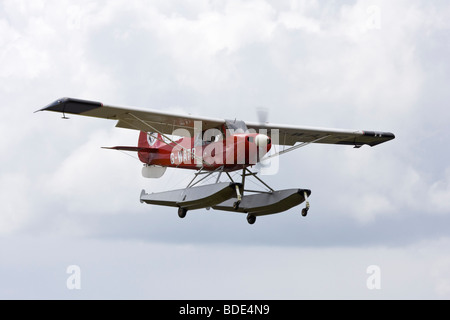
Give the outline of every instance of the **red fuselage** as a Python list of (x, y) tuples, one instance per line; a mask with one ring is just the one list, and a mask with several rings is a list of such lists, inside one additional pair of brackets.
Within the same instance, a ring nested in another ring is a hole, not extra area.
[(271, 148), (271, 140), (267, 135), (255, 133), (240, 133), (229, 135), (225, 138), (219, 137), (214, 137), (208, 141), (198, 138), (183, 138), (170, 141), (166, 138), (162, 138), (160, 134), (148, 134), (142, 131), (139, 138), (138, 152), (139, 158), (144, 164), (165, 167), (192, 169), (197, 170), (201, 168), (211, 171), (223, 167), (224, 171), (233, 171), (254, 165), (259, 162), (262, 158)]

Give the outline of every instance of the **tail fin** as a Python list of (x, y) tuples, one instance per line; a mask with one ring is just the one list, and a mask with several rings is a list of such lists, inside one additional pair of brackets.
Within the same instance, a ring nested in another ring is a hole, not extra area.
[(162, 136), (158, 133), (149, 133), (142, 131), (141, 130), (139, 137), (138, 143), (138, 147), (143, 148), (158, 148), (165, 144), (164, 143), (162, 139)]
[(143, 150), (138, 152), (138, 156), (141, 161), (145, 164), (142, 170), (142, 176), (146, 178), (159, 178), (163, 176), (167, 168), (165, 167), (156, 166), (151, 164), (155, 153), (158, 153), (158, 148), (165, 144), (160, 133), (149, 133), (141, 131), (139, 137), (138, 144), (138, 148), (141, 148)]

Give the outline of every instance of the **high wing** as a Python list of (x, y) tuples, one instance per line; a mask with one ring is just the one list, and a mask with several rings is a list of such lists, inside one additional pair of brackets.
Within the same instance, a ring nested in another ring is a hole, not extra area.
[(100, 102), (90, 101), (71, 98), (62, 98), (37, 111), (50, 111), (59, 112), (65, 114), (72, 114), (113, 120), (117, 120), (116, 127), (151, 132), (159, 132), (163, 134), (170, 135), (177, 129), (187, 129), (192, 136), (194, 132), (194, 127), (195, 121), (201, 121), (203, 130), (215, 128), (220, 128), (225, 122), (224, 120), (186, 115), (176, 114), (163, 111), (135, 109), (105, 105)]
[(311, 127), (305, 127), (276, 124), (271, 124), (267, 123), (263, 124), (246, 122), (247, 127), (258, 132), (261, 130), (266, 130), (273, 139), (273, 130), (278, 130), (278, 135), (279, 145), (293, 146), (297, 143), (318, 143), (327, 144), (350, 145), (356, 147), (360, 147), (363, 145), (377, 146), (376, 145), (386, 142), (395, 138), (394, 134), (389, 132), (371, 131), (338, 129)]
[[(225, 120), (187, 115), (176, 114), (162, 111), (135, 109), (104, 105), (99, 102), (83, 100), (71, 98), (61, 98), (41, 109), (37, 111), (49, 111), (108, 119), (117, 121), (116, 127), (132, 129), (142, 131), (150, 131), (170, 135), (177, 129), (186, 129), (192, 136), (194, 133), (194, 126), (196, 121), (202, 122), (202, 130), (206, 130), (214, 128), (221, 130), (226, 122)], [(276, 132), (278, 136), (279, 145), (293, 146), (297, 143), (322, 143), (327, 144), (350, 145), (357, 147), (364, 145), (374, 146), (386, 142), (395, 138), (394, 134), (387, 132), (320, 128), (263, 123), (245, 122), (248, 129), (259, 131), (266, 130), (267, 134), (273, 138)]]

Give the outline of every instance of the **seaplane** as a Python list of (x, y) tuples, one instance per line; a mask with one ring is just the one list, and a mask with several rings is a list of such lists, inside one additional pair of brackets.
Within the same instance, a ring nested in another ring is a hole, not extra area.
[[(264, 168), (270, 166), (278, 156), (295, 150), (313, 143), (341, 145), (357, 148), (367, 145), (372, 147), (396, 138), (393, 133), (378, 131), (336, 129), (272, 124), (266, 121), (266, 112), (262, 111), (259, 122), (221, 119), (172, 113), (164, 111), (113, 106), (94, 101), (66, 97), (57, 100), (37, 111), (49, 111), (62, 113), (62, 119), (68, 119), (67, 114), (107, 119), (116, 121), (116, 127), (137, 130), (139, 134), (137, 146), (116, 146), (103, 148), (131, 152), (136, 152), (139, 160), (143, 163), (142, 176), (151, 179), (161, 178), (169, 167), (194, 171), (194, 176), (184, 189), (148, 193), (143, 189), (140, 195), (140, 203), (178, 208), (178, 217), (185, 218), (188, 210), (211, 209), (246, 214), (248, 224), (255, 224), (256, 217), (280, 213), (305, 203), (300, 215), (307, 216), (310, 206), (309, 199), (312, 190), (301, 188), (294, 188), (282, 190), (274, 190), (257, 174), (256, 167)], [(248, 179), (259, 187), (252, 189), (248, 188)], [(212, 179), (213, 183), (204, 183)]]

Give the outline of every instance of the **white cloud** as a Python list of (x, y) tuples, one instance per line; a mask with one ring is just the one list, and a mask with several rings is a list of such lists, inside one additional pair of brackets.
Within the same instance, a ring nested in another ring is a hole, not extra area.
[(3, 173), (0, 177), (0, 203), (2, 203), (2, 207), (0, 217), (0, 235), (10, 235), (15, 233), (22, 228), (30, 224), (35, 218), (33, 215), (33, 203), (35, 203), (35, 199), (34, 195), (30, 193), (30, 187), (32, 184), (29, 177), (24, 174), (16, 173)]
[(364, 223), (369, 223), (374, 221), (376, 216), (383, 215), (383, 216), (393, 212), (394, 210), (392, 204), (385, 195), (375, 194), (364, 194), (361, 198), (355, 197), (355, 203), (353, 204), (356, 208), (354, 215), (359, 222)]
[[(401, 224), (409, 235), (401, 238), (414, 243), (422, 238), (436, 238), (444, 233), (441, 226), (433, 225), (432, 214), (441, 223), (450, 209), (450, 172), (446, 160), (447, 102), (446, 88), (448, 67), (445, 34), (449, 27), (449, 9), (441, 3), (425, 4), (415, 1), (376, 1), (370, 4), (360, 1), (345, 5), (312, 1), (271, 2), (267, 1), (179, 2), (158, 1), (151, 4), (139, 1), (5, 1), (0, 4), (0, 80), (1, 110), (9, 116), (0, 118), (0, 142), (5, 151), (0, 160), (0, 201), (3, 205), (0, 217), (1, 251), (10, 248), (8, 241), (13, 235), (51, 233), (64, 243), (64, 234), (98, 236), (116, 229), (96, 225), (114, 216), (109, 222), (128, 221), (125, 215), (171, 212), (137, 203), (140, 189), (155, 190), (180, 186), (192, 176), (190, 172), (169, 170), (163, 180), (145, 181), (140, 176), (140, 165), (126, 156), (98, 148), (105, 145), (135, 144), (136, 135), (113, 128), (113, 123), (73, 116), (70, 121), (59, 121), (59, 115), (30, 113), (55, 99), (65, 95), (102, 101), (114, 104), (165, 109), (169, 108), (217, 117), (257, 118), (252, 106), (263, 105), (269, 108), (270, 122), (393, 131), (398, 138), (386, 145), (356, 150), (339, 146), (311, 146), (280, 160), (281, 172), (267, 180), (280, 188), (311, 186), (313, 190), (311, 218), (296, 227), (306, 233), (316, 230), (322, 245), (350, 242), (351, 248), (308, 249), (224, 246), (221, 256), (210, 248), (193, 248), (133, 242), (122, 247), (142, 258), (143, 265), (152, 264), (132, 249), (139, 245), (164, 258), (155, 267), (155, 272), (180, 263), (176, 256), (182, 255), (202, 288), (224, 298), (215, 285), (231, 290), (228, 281), (237, 286), (244, 281), (242, 297), (305, 297), (297, 288), (301, 284), (311, 289), (311, 297), (323, 297), (325, 287), (330, 297), (448, 297), (448, 278), (444, 272), (449, 263), (442, 243), (419, 244), (422, 253), (417, 255), (414, 246), (398, 248), (367, 249), (360, 233), (368, 230), (376, 233), (393, 222)], [(193, 214), (183, 225), (164, 226), (156, 213), (149, 221), (153, 225), (131, 226), (153, 231), (148, 237), (131, 228), (113, 236), (119, 237), (162, 238), (159, 229), (168, 227), (173, 233), (172, 242), (231, 241), (229, 237), (206, 233), (211, 229), (223, 234), (233, 229), (233, 241), (248, 240), (253, 236), (269, 244), (275, 241), (297, 245), (305, 241), (283, 223), (292, 221), (289, 214), (263, 218), (250, 233), (243, 217), (219, 215), (205, 218)], [(364, 289), (367, 265), (379, 263), (385, 276), (379, 296)], [(149, 286), (156, 284), (164, 297), (173, 297), (173, 289), (134, 265)], [(220, 269), (233, 271), (228, 278), (217, 279), (207, 269), (198, 269), (198, 260)], [(100, 244), (86, 240), (79, 249), (100, 248), (112, 253), (118, 244), (107, 241)], [(265, 268), (255, 273), (240, 274), (242, 257), (250, 265), (256, 260)], [(60, 258), (49, 253), (44, 260), (14, 260), (19, 265), (40, 261), (44, 269)], [(297, 275), (300, 267), (305, 272), (293, 282), (284, 278), (279, 283), (276, 274)], [(161, 278), (174, 286), (178, 269)], [(379, 236), (368, 239), (379, 244), (390, 243), (391, 239)], [(267, 252), (280, 255), (280, 263), (267, 261)], [(417, 223), (423, 213), (427, 218), (427, 229)], [(93, 254), (84, 260), (91, 268), (97, 256)], [(262, 276), (269, 280), (266, 288), (257, 287)], [(105, 264), (96, 270), (100, 283), (102, 271), (110, 266)], [(123, 272), (127, 267), (121, 265), (110, 273)], [(405, 293), (412, 277), (414, 290)], [(3, 260), (0, 268), (15, 268)], [(350, 273), (363, 271), (357, 281)], [(196, 240), (186, 239), (185, 234), (197, 236)], [(114, 264), (113, 258), (105, 253), (105, 259)], [(225, 264), (208, 261), (207, 256)], [(216, 227), (217, 220), (226, 225)], [(297, 261), (298, 256), (311, 258)]]
[(108, 131), (94, 131), (86, 140), (84, 144), (72, 150), (69, 156), (61, 164), (57, 164), (56, 168), (43, 186), (49, 196), (65, 200), (68, 212), (107, 214), (122, 212), (129, 206), (131, 199), (137, 200), (139, 191), (129, 187), (135, 184), (140, 176), (141, 164), (137, 159), (133, 159), (117, 152), (101, 149), (100, 146), (114, 146), (114, 140), (119, 140), (120, 136), (136, 137), (130, 145), (135, 145), (137, 140), (137, 134), (133, 131), (126, 133), (112, 129)]
[(442, 179), (432, 184), (429, 190), (428, 195), (431, 200), (431, 204), (436, 211), (441, 213), (445, 213), (450, 214), (450, 168), (447, 168), (443, 174)]
[[(1, 19), (0, 28), (5, 46), (2, 55), (5, 65), (3, 83), (12, 87), (15, 94), (21, 92), (18, 85), (24, 78), (47, 86), (45, 97), (54, 92), (71, 93), (87, 98), (106, 97), (114, 103), (115, 98), (123, 98), (125, 90), (141, 94), (134, 84), (153, 90), (154, 85), (160, 85), (162, 95), (171, 92), (170, 85), (176, 84), (175, 90), (188, 90), (197, 96), (206, 95), (206, 100), (200, 105), (223, 105), (216, 97), (230, 96), (235, 101), (250, 101), (259, 95), (265, 98), (276, 95), (279, 102), (276, 107), (286, 112), (271, 112), (283, 122), (297, 123), (313, 119), (317, 125), (352, 126), (360, 123), (365, 128), (397, 131), (400, 118), (416, 109), (414, 102), (421, 93), (422, 71), (415, 49), (415, 32), (431, 22), (423, 22), (425, 15), (415, 4), (408, 6), (407, 14), (403, 16), (405, 2), (398, 4), (383, 2), (376, 4), (380, 10), (381, 28), (374, 30), (367, 28), (367, 20), (373, 18), (367, 4), (358, 1), (355, 5), (336, 6), (329, 4), (323, 6), (311, 1), (294, 2), (278, 11), (273, 3), (261, 1), (240, 2), (230, 1), (220, 7), (204, 2), (198, 3), (189, 15), (173, 6), (162, 3), (152, 6), (136, 1), (129, 2), (124, 13), (122, 1), (115, 1), (103, 6), (92, 2), (74, 5), (66, 2), (49, 5), (44, 1), (32, 5), (23, 1), (17, 7), (6, 1), (3, 8), (8, 19)], [(349, 175), (356, 181), (370, 187), (368, 193), (360, 193), (351, 210), (356, 218), (371, 221), (377, 215), (400, 207), (399, 202), (410, 207), (426, 207), (413, 194), (424, 184), (430, 184), (413, 165), (401, 168), (402, 164), (391, 156), (386, 160), (378, 161), (379, 152), (361, 153), (352, 152), (340, 159), (348, 164), (343, 170), (342, 178)], [(144, 70), (154, 63), (139, 55), (138, 46), (128, 52), (124, 46), (137, 30), (156, 43), (141, 43), (144, 53), (156, 48), (169, 57), (161, 67), (172, 78), (172, 82), (158, 84), (158, 77), (149, 72), (137, 79), (132, 72), (125, 74), (112, 72), (115, 63), (120, 63), (126, 72), (126, 66), (136, 60)], [(89, 139), (79, 152), (70, 156), (58, 170), (60, 177), (65, 177), (79, 187), (86, 176), (70, 174), (72, 166), (86, 167), (89, 156), (101, 141)], [(107, 50), (93, 57), (94, 39), (112, 39), (114, 51), (136, 55), (124, 57)], [(441, 211), (445, 203), (439, 197), (445, 198), (444, 182), (431, 186), (436, 192), (433, 199)], [(386, 171), (382, 181), (376, 173), (363, 176), (368, 167), (381, 167)], [(81, 120), (73, 125), (70, 137), (83, 141), (74, 126), (84, 126)], [(106, 169), (97, 173), (100, 181), (111, 181)], [(264, 57), (261, 64), (252, 65), (241, 63)], [(228, 109), (249, 114), (238, 105)], [(399, 192), (392, 188), (398, 181), (402, 181)], [(245, 51), (257, 43), (259, 50)], [(88, 130), (84, 135), (103, 134)], [(412, 116), (410, 122), (415, 124), (420, 120)], [(307, 42), (299, 47), (298, 37)], [(353, 197), (344, 195), (342, 204)], [(262, 76), (256, 81), (255, 72), (260, 72)], [(178, 99), (177, 106), (183, 106), (184, 100)], [(24, 131), (19, 139), (24, 139), (28, 132)], [(111, 53), (114, 59), (105, 63)], [(210, 111), (198, 107), (200, 113)], [(52, 178), (61, 184), (64, 179)], [(31, 19), (20, 19), (27, 14)], [(406, 132), (413, 130), (406, 125)], [(386, 190), (380, 191), (386, 185)]]
[(150, 18), (144, 17), (139, 21), (139, 25), (158, 37), (158, 50), (163, 52), (169, 56), (177, 69), (176, 78), (179, 83), (202, 93), (221, 88), (232, 86), (239, 72), (236, 65), (237, 61), (234, 55), (242, 48), (252, 43), (267, 42), (271, 37), (275, 24), (274, 17), (275, 13), (272, 7), (263, 1), (229, 1), (224, 5), (223, 10), (218, 11), (206, 10), (202, 11), (194, 18), (185, 17), (178, 14), (165, 15), (160, 12), (150, 11)]
[(317, 20), (309, 18), (302, 14), (295, 12), (283, 12), (279, 14), (278, 22), (283, 25), (288, 29), (303, 30), (307, 32), (314, 33), (320, 33), (320, 24)]

